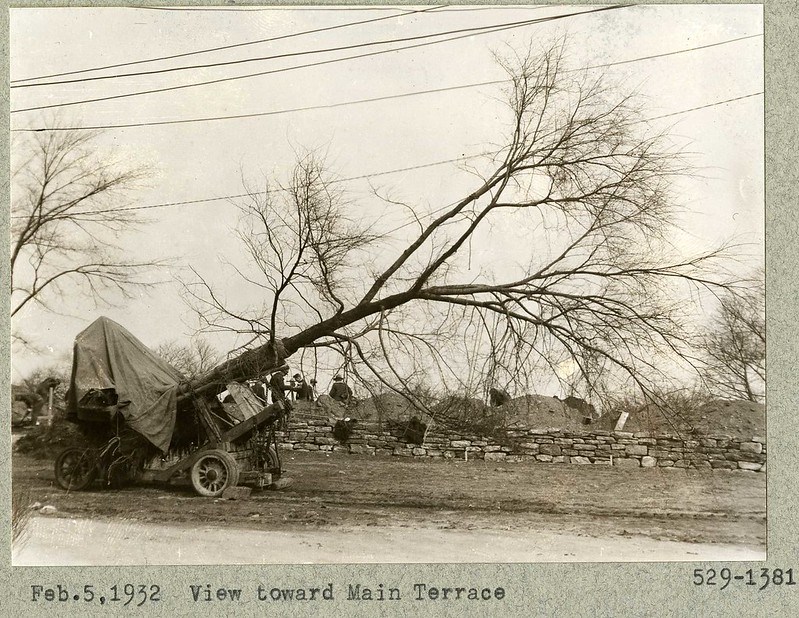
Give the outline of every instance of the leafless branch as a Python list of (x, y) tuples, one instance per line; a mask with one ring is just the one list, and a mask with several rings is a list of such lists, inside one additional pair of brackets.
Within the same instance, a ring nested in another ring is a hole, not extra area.
[(56, 301), (60, 306), (69, 305), (69, 296), (76, 294), (88, 294), (97, 303), (111, 303), (130, 296), (135, 289), (153, 285), (146, 275), (161, 265), (163, 261), (139, 261), (127, 259), (118, 243), (122, 234), (134, 229), (143, 220), (129, 211), (116, 209), (148, 178), (149, 170), (143, 167), (127, 167), (108, 154), (97, 151), (97, 134), (90, 131), (54, 131), (36, 132), (25, 141), (16, 144), (12, 194), (11, 253), (10, 265), (12, 317), (34, 302), (49, 309)]

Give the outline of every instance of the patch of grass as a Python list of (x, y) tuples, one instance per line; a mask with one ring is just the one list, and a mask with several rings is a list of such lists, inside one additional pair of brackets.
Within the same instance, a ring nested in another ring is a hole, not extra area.
[(17, 484), (12, 484), (12, 505), (11, 516), (12, 538), (12, 544), (19, 547), (23, 545), (26, 541), (29, 530), (28, 525), (32, 514), (31, 503), (31, 494), (28, 488)]

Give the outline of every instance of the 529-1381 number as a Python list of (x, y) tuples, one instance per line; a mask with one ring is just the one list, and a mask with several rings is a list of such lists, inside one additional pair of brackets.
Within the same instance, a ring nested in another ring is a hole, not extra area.
[(720, 569), (707, 568), (709, 569), (698, 568), (693, 570), (693, 583), (697, 586), (719, 586), (719, 590), (723, 590), (733, 583), (751, 586), (757, 586), (759, 590), (764, 590), (769, 586), (796, 585), (792, 568), (786, 569), (772, 569), (766, 568), (756, 569), (749, 569), (743, 573), (734, 573), (728, 566)]

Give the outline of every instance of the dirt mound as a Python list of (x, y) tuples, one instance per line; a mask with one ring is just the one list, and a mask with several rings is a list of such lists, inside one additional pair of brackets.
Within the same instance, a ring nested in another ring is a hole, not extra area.
[(571, 432), (581, 432), (590, 431), (593, 425), (585, 422), (587, 414), (568, 406), (562, 401), (554, 397), (539, 395), (525, 395), (514, 399), (500, 408), (505, 417), (507, 426), (511, 427), (515, 426), (533, 429), (558, 429)]
[[(716, 400), (700, 406), (693, 410), (663, 411), (651, 405), (630, 414), (623, 427), (623, 431), (658, 433), (712, 435), (727, 435), (738, 438), (750, 439), (755, 436), (765, 437), (765, 405), (748, 401), (734, 401)], [(612, 430), (619, 415), (614, 414), (608, 428)]]
[(317, 402), (301, 401), (292, 402), (291, 418), (304, 420), (319, 419), (326, 416), (333, 418), (340, 418), (346, 416), (345, 407), (327, 396), (322, 395)]
[(427, 422), (426, 415), (413, 406), (408, 400), (396, 393), (384, 393), (359, 401), (352, 409), (352, 416), (361, 420), (368, 420), (382, 422), (407, 422), (414, 416), (418, 416), (423, 422)]
[[(359, 401), (354, 405), (347, 407), (328, 398), (315, 403), (295, 402), (293, 414), (297, 417), (318, 418), (322, 416), (339, 419), (346, 417), (383, 423), (406, 423), (416, 416), (424, 423), (487, 435), (496, 430), (515, 427), (528, 429), (557, 430), (579, 433), (599, 430), (613, 431), (620, 416), (618, 412), (592, 417), (589, 424), (586, 413), (568, 406), (559, 398), (540, 395), (526, 395), (513, 399), (501, 407), (491, 407), (479, 399), (453, 395), (433, 407), (434, 420), (416, 408), (402, 396), (395, 393), (384, 393)], [(662, 412), (654, 406), (643, 407), (631, 413), (623, 426), (623, 431), (681, 435), (701, 435), (716, 434), (749, 439), (755, 436), (765, 436), (765, 407), (761, 404), (745, 401), (728, 401), (718, 400), (688, 410)]]
[(491, 434), (501, 423), (501, 418), (497, 419), (492, 412), (494, 409), (490, 408), (483, 402), (477, 399), (459, 395), (455, 395), (446, 398), (434, 406), (433, 410), (435, 422), (451, 429), (480, 434)]
[[(539, 395), (526, 395), (512, 400), (499, 407), (491, 407), (481, 400), (464, 396), (450, 396), (437, 404), (432, 408), (434, 424), (460, 430), (487, 434), (505, 427), (519, 427), (541, 429), (558, 429), (568, 431), (586, 431), (590, 426), (585, 423), (585, 414), (576, 409), (569, 407), (560, 399)], [(406, 422), (417, 415), (423, 423), (430, 423), (430, 419), (401, 396), (393, 393), (386, 393), (359, 402), (350, 415), (363, 420), (378, 420), (382, 422)]]

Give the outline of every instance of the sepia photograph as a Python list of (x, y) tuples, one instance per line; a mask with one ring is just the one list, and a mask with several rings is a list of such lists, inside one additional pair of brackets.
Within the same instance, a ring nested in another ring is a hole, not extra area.
[[(11, 415), (11, 565), (16, 566), (645, 563), (765, 561), (767, 517), (764, 6), (753, 4), (605, 5), (457, 5), (21, 7), (9, 10)], [(334, 591), (347, 600), (383, 600), (401, 588), (361, 582)], [(432, 584), (416, 583), (402, 597), (432, 599)], [(327, 581), (291, 594), (333, 596)], [(441, 588), (469, 600), (477, 587)]]

